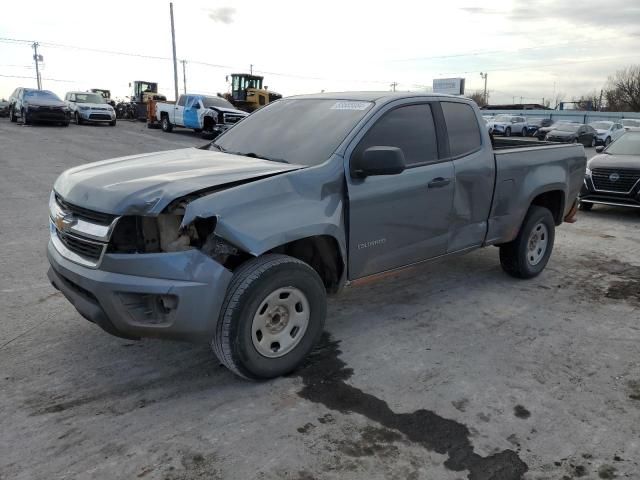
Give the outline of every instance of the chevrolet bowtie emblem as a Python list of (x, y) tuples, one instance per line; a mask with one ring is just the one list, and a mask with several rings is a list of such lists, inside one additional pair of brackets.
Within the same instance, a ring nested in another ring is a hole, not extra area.
[(55, 223), (56, 227), (59, 231), (63, 232), (67, 230), (74, 224), (75, 220), (72, 214), (69, 213), (67, 214), (58, 213), (55, 218)]

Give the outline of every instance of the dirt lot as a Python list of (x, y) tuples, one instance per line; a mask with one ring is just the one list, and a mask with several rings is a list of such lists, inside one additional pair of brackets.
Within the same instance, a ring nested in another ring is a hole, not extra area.
[(240, 380), (218, 365), (208, 348), (150, 340), (132, 342), (112, 337), (83, 319), (46, 281), (47, 201), (53, 181), (62, 170), (86, 162), (134, 153), (199, 145), (203, 141), (189, 133), (166, 134), (123, 121), (116, 127), (21, 127), (0, 118), (0, 188), (4, 205), (0, 212), (0, 366), (0, 480), (53, 479), (403, 479), (472, 480), (640, 478), (640, 212), (603, 207), (581, 214), (578, 224), (561, 226), (550, 265), (538, 279), (519, 282), (502, 274), (495, 247), (444, 262), (422, 266), (366, 286), (352, 288), (330, 301), (327, 330), (321, 347), (303, 368), (288, 378), (255, 384)]

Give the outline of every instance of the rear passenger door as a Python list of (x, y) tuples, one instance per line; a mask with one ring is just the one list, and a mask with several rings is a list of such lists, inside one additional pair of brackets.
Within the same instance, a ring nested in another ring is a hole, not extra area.
[(440, 102), (446, 128), (446, 157), (453, 162), (455, 174), (455, 191), (450, 219), (448, 246), (448, 252), (454, 252), (481, 245), (484, 241), (487, 230), (487, 224), (493, 196), (495, 176), (495, 160), (488, 135), (479, 128), (480, 119), (469, 103), (452, 100)]
[(436, 133), (436, 126), (441, 120), (437, 103), (418, 103), (409, 100), (391, 104), (374, 116), (348, 149), (346, 157), (351, 162), (366, 149), (373, 146), (389, 146), (401, 148), (408, 168), (400, 174), (353, 178), (347, 169), (348, 195), (348, 220), (349, 278), (354, 279), (403, 266), (441, 255), (446, 253), (451, 208), (454, 190), (454, 175), (453, 162), (441, 159), (440, 152), (442, 145)]

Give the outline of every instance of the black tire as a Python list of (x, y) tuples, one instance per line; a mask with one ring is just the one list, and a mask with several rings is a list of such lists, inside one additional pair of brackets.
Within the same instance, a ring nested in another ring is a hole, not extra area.
[(15, 111), (14, 107), (11, 107), (9, 115), (10, 117), (10, 122), (15, 123), (17, 122), (17, 116), (15, 115)]
[(582, 201), (580, 201), (579, 204), (579, 209), (583, 211), (588, 211), (592, 210), (593, 206), (593, 203)]
[(526, 137), (527, 135), (526, 128), (523, 127), (521, 131), (521, 135), (522, 137)]
[(161, 125), (162, 131), (168, 133), (172, 132), (173, 128), (173, 126), (166, 115), (162, 117), (161, 121)]
[(111, 121), (109, 122), (109, 126), (116, 126), (116, 120)]
[[(521, 227), (517, 237), (511, 242), (500, 246), (500, 260), (503, 270), (508, 274), (514, 277), (524, 279), (533, 278), (542, 272), (547, 264), (553, 249), (555, 234), (555, 223), (552, 214), (547, 208), (533, 205), (529, 209)], [(530, 238), (535, 229), (538, 235), (540, 225), (546, 226), (546, 247), (537, 263), (533, 264), (530, 260)]]
[(510, 137), (511, 135), (511, 129), (510, 127), (506, 127), (505, 132), (505, 136)]
[[(268, 254), (249, 261), (238, 268), (227, 290), (212, 343), (212, 347), (220, 362), (236, 374), (247, 379), (267, 379), (284, 375), (294, 370), (305, 358), (320, 338), (323, 330), (326, 314), (326, 290), (318, 274), (307, 264), (292, 257), (276, 254)], [(279, 357), (271, 358), (262, 355), (254, 345), (252, 329), (254, 318), (259, 308), (270, 294), (283, 287), (293, 287), (304, 293), (309, 306), (309, 317), (307, 326), (301, 337), (290, 351)]]
[(78, 113), (79, 112), (75, 112), (74, 115), (74, 123), (77, 125), (81, 125), (84, 123), (82, 119)]
[(607, 137), (604, 142), (604, 146), (606, 147), (607, 146), (612, 142), (611, 137)]
[(572, 143), (577, 144), (578, 142), (578, 138), (574, 138), (572, 141)]
[(590, 143), (590, 147), (593, 148), (596, 146), (596, 137), (594, 136), (593, 135)]

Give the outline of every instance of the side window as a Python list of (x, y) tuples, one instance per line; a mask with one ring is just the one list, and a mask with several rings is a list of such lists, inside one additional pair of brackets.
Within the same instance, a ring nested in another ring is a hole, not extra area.
[(450, 102), (442, 102), (441, 104), (447, 128), (449, 143), (450, 155), (454, 157), (470, 153), (481, 147), (481, 136), (476, 115), (473, 109), (470, 105), (464, 103)]
[(357, 154), (373, 146), (391, 146), (400, 148), (403, 152), (407, 166), (423, 163), (438, 161), (438, 152), (435, 126), (430, 105), (424, 104), (409, 105), (396, 108), (384, 114), (366, 134), (359, 144), (356, 150)]
[(185, 95), (182, 95), (179, 97), (178, 106), (184, 106), (186, 97)]

